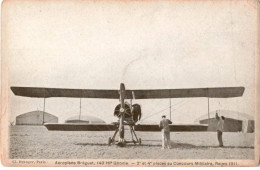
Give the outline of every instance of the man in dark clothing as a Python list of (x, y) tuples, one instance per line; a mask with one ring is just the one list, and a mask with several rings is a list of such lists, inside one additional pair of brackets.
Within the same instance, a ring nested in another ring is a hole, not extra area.
[(224, 129), (224, 118), (225, 120), (224, 116), (219, 117), (218, 114), (219, 113), (216, 113), (217, 125), (217, 137), (219, 142), (219, 146), (222, 147), (223, 147), (223, 143), (222, 136)]

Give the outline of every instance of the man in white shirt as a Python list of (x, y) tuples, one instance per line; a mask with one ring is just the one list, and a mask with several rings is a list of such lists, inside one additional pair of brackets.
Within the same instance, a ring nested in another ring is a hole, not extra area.
[(224, 120), (225, 120), (224, 116), (219, 117), (218, 114), (219, 113), (216, 113), (217, 125), (217, 137), (219, 142), (219, 146), (222, 147), (223, 147), (223, 143), (222, 136), (224, 129)]
[(163, 115), (162, 118), (161, 122), (160, 120), (159, 128), (161, 129), (162, 133), (162, 149), (165, 149), (167, 147), (169, 149), (171, 148), (170, 143), (170, 131), (169, 124), (173, 124), (172, 123), (168, 118), (167, 120), (165, 115)]

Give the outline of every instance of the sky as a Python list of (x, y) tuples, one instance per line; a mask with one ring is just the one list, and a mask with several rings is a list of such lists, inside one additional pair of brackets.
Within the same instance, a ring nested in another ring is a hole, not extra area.
[[(210, 99), (210, 111), (223, 109), (236, 111), (248, 114), (253, 116), (255, 111), (255, 90), (255, 65), (257, 34), (257, 12), (252, 4), (245, 1), (223, 1), (219, 2), (203, 1), (192, 2), (168, 1), (132, 1), (68, 1), (50, 1), (46, 3), (38, 1), (12, 1), (4, 3), (2, 31), (6, 33), (3, 38), (4, 57), (8, 62), (8, 86), (12, 86), (95, 89), (119, 89), (120, 83), (125, 83), (126, 89), (164, 89), (187, 88), (245, 86), (244, 97), (223, 99)], [(194, 123), (194, 119), (208, 113), (208, 98), (181, 98), (179, 99), (171, 99), (172, 107), (172, 119), (174, 123)], [(120, 100), (106, 99), (82, 99), (82, 115), (89, 115), (96, 116), (108, 122), (117, 120), (113, 115), (113, 110)], [(71, 98), (47, 98), (45, 111), (58, 116), (60, 124), (67, 118), (79, 114), (79, 99)], [(169, 115), (169, 99), (149, 99), (147, 100), (136, 100), (132, 102), (141, 104), (143, 115), (143, 123), (157, 123), (163, 114)], [(14, 96), (9, 87), (10, 115), (10, 121), (14, 120), (17, 115), (34, 110), (43, 110), (43, 99)]]

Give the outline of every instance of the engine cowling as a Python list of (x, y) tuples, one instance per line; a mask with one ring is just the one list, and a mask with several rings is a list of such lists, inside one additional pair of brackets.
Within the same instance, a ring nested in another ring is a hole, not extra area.
[[(138, 104), (133, 104), (132, 107), (133, 121), (136, 122), (141, 119), (141, 106)], [(126, 103), (125, 104), (125, 117), (126, 119), (131, 118), (132, 115), (131, 114), (130, 105)], [(120, 118), (120, 111), (121, 105), (119, 104), (115, 107), (114, 112), (114, 116), (116, 116), (116, 117)]]
[[(127, 104), (125, 104), (125, 118), (130, 118), (131, 117), (131, 113), (130, 106)], [(114, 112), (114, 116), (118, 117), (119, 119), (120, 115), (120, 111), (121, 105), (119, 104), (115, 107)]]

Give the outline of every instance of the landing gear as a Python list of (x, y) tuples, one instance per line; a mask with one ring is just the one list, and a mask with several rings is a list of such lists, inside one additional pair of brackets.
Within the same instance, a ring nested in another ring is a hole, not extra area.
[(127, 143), (132, 143), (136, 145), (137, 144), (141, 145), (142, 143), (141, 138), (138, 139), (136, 134), (134, 130), (134, 124), (125, 124), (124, 126), (128, 125), (129, 127), (129, 128), (131, 135), (132, 139), (131, 141), (127, 141), (123, 139), (123, 142), (122, 139), (119, 141), (115, 140), (115, 138), (117, 134), (119, 131), (119, 127), (116, 129), (112, 138), (110, 137), (109, 136), (108, 143), (109, 147), (112, 144), (117, 144), (117, 145), (122, 147), (123, 146)]
[(142, 143), (142, 141), (140, 137), (138, 141), (139, 145), (143, 144)]
[(111, 137), (109, 137), (108, 141), (108, 145), (111, 145), (112, 141)]
[(108, 140), (108, 144), (110, 147), (110, 145), (115, 143), (115, 139), (117, 132), (118, 134), (119, 129), (116, 129), (116, 130), (112, 138), (110, 136)]
[[(138, 139), (133, 127), (134, 126), (130, 126), (130, 131), (132, 138), (132, 143), (136, 144), (137, 142), (140, 146), (141, 144), (141, 138)], [(135, 136), (135, 140), (134, 138)], [(129, 141), (129, 143), (130, 143), (130, 142)]]

